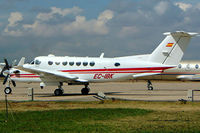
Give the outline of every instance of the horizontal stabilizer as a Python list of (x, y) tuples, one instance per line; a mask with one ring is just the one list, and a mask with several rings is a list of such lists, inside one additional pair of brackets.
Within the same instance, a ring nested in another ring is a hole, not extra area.
[(151, 76), (161, 74), (159, 73), (142, 73), (134, 75), (133, 74), (133, 78), (145, 77), (146, 76)]
[(177, 79), (182, 80), (190, 80), (188, 81), (193, 80), (198, 80), (196, 81), (200, 80), (200, 74), (197, 74), (193, 75), (181, 75), (177, 77)]

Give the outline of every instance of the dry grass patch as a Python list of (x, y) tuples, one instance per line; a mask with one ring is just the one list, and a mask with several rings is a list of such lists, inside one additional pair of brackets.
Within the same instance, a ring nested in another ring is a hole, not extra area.
[[(198, 102), (188, 102), (185, 104), (180, 103), (182, 102), (154, 102), (134, 101), (115, 101), (107, 100), (109, 101), (99, 102), (55, 102), (51, 101), (51, 102), (42, 101), (28, 102), (9, 102), (9, 104), (13, 110), (18, 111), (29, 111), (44, 110), (63, 109), (69, 109), (88, 108), (136, 108), (153, 110), (158, 111), (171, 111), (175, 112), (180, 111), (200, 111), (200, 103)], [(2, 101), (0, 103), (0, 110), (5, 110), (5, 103), (6, 102)]]

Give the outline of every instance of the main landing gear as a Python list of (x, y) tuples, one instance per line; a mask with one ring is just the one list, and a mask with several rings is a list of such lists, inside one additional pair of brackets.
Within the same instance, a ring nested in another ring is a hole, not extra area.
[(54, 92), (55, 96), (59, 96), (63, 95), (64, 91), (62, 88), (57, 88), (57, 90), (56, 88)]
[(55, 96), (59, 96), (63, 95), (64, 91), (62, 87), (63, 86), (63, 82), (62, 84), (61, 82), (57, 89), (56, 88), (54, 92)]
[[(54, 92), (55, 96), (59, 96), (63, 95), (64, 91), (62, 87), (63, 85), (63, 83), (60, 83), (57, 89), (56, 88)], [(83, 83), (85, 84), (81, 84), (82, 85), (86, 86), (85, 87), (81, 89), (82, 96), (83, 95), (88, 95), (90, 90), (89, 86), (88, 88), (89, 83)], [(80, 84), (68, 84), (71, 85), (80, 85)]]
[(85, 85), (84, 89), (83, 87), (81, 91), (82, 95), (88, 95), (88, 94), (90, 90), (91, 89), (87, 86), (90, 84), (85, 84)]
[(150, 80), (147, 81), (147, 86), (148, 90), (153, 90), (153, 86)]

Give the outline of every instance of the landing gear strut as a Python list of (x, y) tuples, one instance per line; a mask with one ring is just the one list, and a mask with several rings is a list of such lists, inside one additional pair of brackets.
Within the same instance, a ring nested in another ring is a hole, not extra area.
[(90, 84), (85, 84), (85, 85), (84, 89), (83, 87), (81, 91), (82, 95), (88, 95), (88, 94), (90, 90), (91, 89), (87, 86)]
[(63, 95), (64, 91), (62, 87), (63, 86), (63, 82), (62, 84), (61, 82), (57, 89), (55, 89), (54, 94), (55, 96), (59, 96)]
[(153, 90), (153, 86), (150, 80), (146, 81), (148, 82), (147, 85), (148, 90)]

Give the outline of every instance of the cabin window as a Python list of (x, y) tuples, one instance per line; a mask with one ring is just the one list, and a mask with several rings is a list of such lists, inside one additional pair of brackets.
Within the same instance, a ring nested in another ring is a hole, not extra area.
[(48, 64), (51, 65), (54, 63), (52, 61), (48, 61)]
[(196, 63), (195, 68), (198, 69), (199, 67), (198, 63), (197, 65)]
[(91, 63), (90, 61), (90, 66), (94, 66), (95, 64), (95, 62), (93, 60)]
[(65, 66), (67, 65), (67, 61), (61, 63)]
[(116, 67), (120, 66), (120, 62), (119, 64), (118, 62), (114, 64)]
[(88, 64), (88, 62), (83, 62), (83, 66), (87, 66)]
[(190, 64), (187, 64), (186, 67), (187, 70), (191, 69), (190, 68)]
[(74, 62), (69, 62), (69, 65), (72, 66), (74, 65)]
[(79, 66), (81, 65), (81, 62), (76, 62), (76, 65)]
[(36, 66), (37, 65), (41, 64), (41, 61), (37, 60), (35, 62)]
[(179, 63), (178, 68), (181, 69), (182, 67), (181, 63), (180, 65)]
[(56, 65), (59, 65), (61, 63), (59, 62), (55, 62)]

